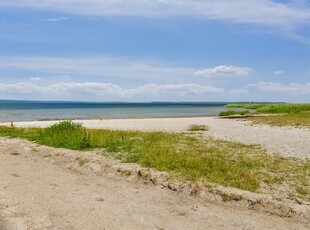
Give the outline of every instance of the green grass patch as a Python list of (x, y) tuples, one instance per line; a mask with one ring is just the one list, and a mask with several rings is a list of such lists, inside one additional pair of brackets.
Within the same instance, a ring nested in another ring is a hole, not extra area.
[(259, 113), (297, 113), (306, 112), (310, 112), (310, 104), (271, 104), (258, 108), (257, 111)]
[(251, 112), (247, 110), (241, 111), (229, 110), (227, 111), (223, 111), (219, 113), (219, 116), (226, 116), (241, 115), (246, 115), (250, 113)]
[(207, 126), (206, 125), (193, 124), (192, 126), (191, 124), (188, 128), (188, 131), (207, 131), (209, 130)]
[(51, 126), (46, 129), (41, 129), (39, 138), (37, 140), (38, 143), (59, 148), (65, 148), (77, 150), (90, 148), (91, 146), (88, 133), (85, 128), (83, 128), (81, 124), (70, 121), (65, 121), (58, 123)]
[(251, 109), (255, 109), (257, 113), (293, 113), (310, 112), (310, 104), (228, 104), (224, 106), (227, 108), (236, 108)]
[[(28, 139), (38, 143), (56, 147), (62, 147), (73, 149), (104, 148), (107, 156), (116, 157), (124, 162), (137, 163), (143, 166), (157, 169), (158, 170), (178, 173), (188, 180), (195, 181), (204, 181), (251, 191), (260, 191), (263, 183), (273, 187), (282, 184), (286, 184), (291, 187), (297, 196), (306, 198), (310, 195), (307, 193), (310, 169), (310, 165), (309, 160), (286, 158), (274, 155), (269, 155), (266, 151), (255, 145), (245, 145), (233, 142), (216, 140), (211, 138), (204, 138), (191, 135), (178, 133), (156, 132), (125, 131), (115, 130), (85, 130), (81, 125), (70, 122), (63, 122), (45, 129), (21, 129), (6, 127), (0, 127), (0, 136), (18, 137)], [(76, 159), (80, 165), (87, 163), (81, 158)]]
[[(306, 127), (310, 127), (310, 104), (229, 104), (224, 107), (231, 108), (238, 108), (257, 109), (253, 114), (275, 114), (272, 116), (263, 116), (265, 117), (253, 116), (246, 118), (251, 121), (255, 124), (265, 124), (273, 126), (285, 126)], [(219, 116), (224, 116), (239, 115), (239, 111), (229, 110), (220, 113)]]
[(251, 109), (256, 109), (266, 106), (266, 104), (228, 104), (224, 106), (227, 108), (236, 108)]

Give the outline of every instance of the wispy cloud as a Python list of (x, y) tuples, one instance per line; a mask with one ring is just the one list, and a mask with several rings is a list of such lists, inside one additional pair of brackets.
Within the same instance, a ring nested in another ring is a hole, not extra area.
[(67, 17), (59, 17), (55, 18), (51, 18), (45, 20), (48, 22), (55, 22), (64, 21), (70, 19)]
[(275, 70), (274, 73), (276, 75), (281, 75), (285, 74), (285, 71), (281, 70)]
[(189, 95), (204, 95), (224, 92), (225, 89), (207, 85), (187, 84), (168, 84), (164, 85), (154, 84), (147, 84), (131, 88), (125, 88), (113, 83), (84, 82), (63, 82), (47, 85), (43, 85), (27, 82), (22, 82), (15, 84), (8, 84), (0, 83), (0, 90), (2, 94), (11, 94), (38, 95), (67, 95), (67, 97), (71, 95), (88, 95), (93, 96), (99, 100), (104, 100), (106, 96), (111, 96), (114, 98), (129, 98), (141, 95), (151, 98), (164, 97), (162, 96), (171, 95), (177, 98), (178, 96), (185, 97)]
[(193, 76), (193, 72), (195, 72), (195, 68), (174, 66), (170, 66), (169, 64), (157, 61), (136, 60), (118, 57), (100, 57), (70, 58), (38, 56), (31, 57), (0, 57), (0, 69), (19, 70), (34, 72), (40, 76), (39, 74), (58, 75), (65, 75), (101, 77), (115, 77), (155, 82), (160, 82), (168, 78), (171, 80), (179, 78), (187, 79), (189, 76)]
[[(131, 101), (145, 101), (164, 100), (183, 101), (196, 99), (200, 100), (207, 101), (211, 98), (214, 100), (228, 100), (245, 95), (250, 98), (256, 98), (257, 101), (261, 98), (267, 98), (259, 93), (257, 95), (257, 90), (265, 92), (264, 95), (282, 95), (280, 94), (292, 95), (282, 99), (288, 101), (295, 97), (306, 102), (305, 95), (310, 95), (310, 83), (302, 84), (293, 83), (288, 85), (272, 82), (260, 82), (256, 84), (248, 85), (242, 88), (227, 89), (206, 84), (197, 84), (193, 83), (183, 84), (145, 84), (132, 87), (125, 87), (118, 84), (106, 82), (60, 82), (52, 84), (44, 84), (40, 82), (28, 81), (29, 82), (9, 83), (0, 83), (0, 97), (14, 99), (34, 99), (38, 98), (50, 100), (81, 100), (104, 101), (112, 100)], [(274, 97), (270, 96), (267, 100), (272, 101)]]
[(53, 10), (75, 14), (95, 16), (130, 16), (153, 17), (182, 16), (189, 16), (198, 17), (206, 19), (219, 20), (223, 20), (235, 23), (246, 23), (271, 26), (290, 27), (304, 24), (308, 26), (310, 19), (310, 6), (304, 1), (297, 1), (291, 0), (283, 2), (268, 0), (253, 0), (249, 1), (241, 0), (161, 0), (134, 0), (130, 1), (126, 0), (90, 0), (86, 1), (78, 0), (43, 0), (39, 1), (35, 0), (17, 0), (13, 1), (9, 0), (4, 0), (0, 2), (0, 7), (21, 7), (38, 9)]
[(193, 74), (200, 76), (207, 77), (215, 77), (222, 76), (220, 77), (226, 76), (230, 76), (228, 77), (235, 76), (246, 76), (250, 74), (251, 68), (247, 67), (229, 66), (221, 65), (213, 68), (209, 68), (197, 71)]
[(253, 87), (258, 89), (262, 91), (269, 92), (287, 94), (287, 93), (290, 94), (310, 94), (310, 82), (304, 84), (292, 83), (288, 85), (280, 84), (282, 83), (270, 82), (266, 82), (262, 81), (257, 84), (252, 84), (247, 86), (246, 88), (251, 88)]
[(39, 77), (30, 77), (29, 79), (32, 81), (38, 81), (42, 79)]

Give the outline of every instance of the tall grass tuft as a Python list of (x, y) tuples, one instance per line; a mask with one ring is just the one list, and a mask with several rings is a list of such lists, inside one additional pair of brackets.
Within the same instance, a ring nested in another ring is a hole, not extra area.
[(40, 135), (41, 134), (37, 141), (38, 143), (59, 148), (67, 148), (71, 149), (78, 150), (86, 149), (91, 147), (89, 135), (85, 128), (84, 129), (80, 123), (75, 123), (71, 121), (65, 121), (58, 123), (51, 126), (46, 129), (40, 131)]

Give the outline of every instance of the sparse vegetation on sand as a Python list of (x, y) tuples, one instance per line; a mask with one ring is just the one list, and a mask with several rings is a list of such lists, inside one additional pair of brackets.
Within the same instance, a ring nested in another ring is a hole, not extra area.
[(302, 127), (306, 127), (310, 128), (310, 113), (299, 113), (295, 114), (288, 114), (271, 116), (255, 117), (249, 117), (245, 119), (249, 121), (250, 121), (254, 124), (264, 124), (272, 126), (287, 126)]
[(192, 126), (191, 124), (188, 128), (188, 131), (207, 131), (209, 130), (207, 126), (206, 125), (193, 124)]
[(143, 166), (157, 169), (158, 170), (178, 173), (188, 180), (211, 182), (226, 186), (234, 187), (246, 190), (259, 192), (268, 187), (273, 190), (279, 186), (287, 186), (291, 197), (299, 197), (309, 200), (310, 193), (309, 188), (309, 182), (310, 164), (309, 160), (305, 160), (292, 158), (286, 158), (276, 155), (269, 155), (266, 151), (255, 145), (246, 145), (232, 142), (216, 140), (212, 138), (204, 138), (198, 135), (177, 133), (155, 132), (124, 131), (116, 130), (85, 130), (81, 125), (67, 121), (52, 126), (46, 129), (22, 129), (7, 127), (0, 127), (0, 135), (3, 136), (24, 138), (34, 141), (38, 143), (55, 147), (62, 147), (74, 149), (104, 148), (109, 156), (115, 157), (125, 162), (137, 163)]
[[(256, 109), (256, 112), (248, 113), (249, 114), (272, 114), (272, 116), (250, 116), (245, 119), (253, 122), (253, 124), (265, 124), (273, 126), (285, 126), (306, 127), (310, 127), (310, 104), (229, 104), (224, 107), (232, 108)], [(238, 114), (242, 115), (241, 112), (228, 110), (220, 113), (219, 116), (229, 116)]]

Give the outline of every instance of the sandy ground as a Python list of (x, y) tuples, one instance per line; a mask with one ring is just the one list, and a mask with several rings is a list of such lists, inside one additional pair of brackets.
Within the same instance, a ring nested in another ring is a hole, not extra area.
[(254, 211), (211, 202), (202, 201), (197, 198), (162, 188), (158, 186), (146, 185), (138, 181), (132, 181), (127, 178), (104, 169), (108, 164), (101, 169), (92, 165), (92, 170), (75, 170), (64, 161), (56, 161), (55, 158), (69, 155), (81, 154), (80, 152), (60, 149), (55, 149), (37, 145), (24, 140), (0, 138), (0, 230), (17, 230), (84, 229), (98, 230), (109, 229), (155, 229), (159, 230), (170, 229), (309, 229), (310, 225), (290, 218), (283, 218)]
[[(258, 126), (252, 126), (243, 121), (228, 119), (221, 119), (214, 117), (194, 117), (192, 118), (163, 118), (141, 119), (128, 119), (94, 120), (79, 120), (85, 127), (92, 128), (122, 129), (131, 130), (141, 130), (148, 131), (153, 130), (162, 131), (186, 131), (189, 125), (194, 124), (201, 124), (206, 125), (211, 129), (207, 133), (219, 139), (231, 140), (249, 144), (258, 144), (266, 148), (269, 152), (278, 153), (287, 156), (294, 156), (306, 158), (309, 158), (310, 154), (310, 146), (309, 142), (310, 138), (310, 129), (303, 129), (282, 127)], [(13, 124), (17, 127), (46, 127), (59, 121), (35, 121), (33, 122), (16, 122)]]

